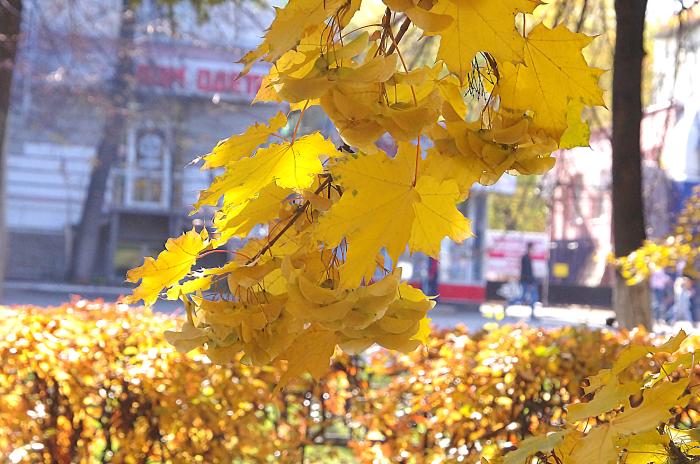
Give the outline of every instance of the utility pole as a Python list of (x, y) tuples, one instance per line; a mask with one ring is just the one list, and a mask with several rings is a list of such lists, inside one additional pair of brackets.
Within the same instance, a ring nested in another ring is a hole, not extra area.
[(5, 183), (6, 179), (6, 147), (7, 123), (9, 112), (13, 74), (20, 34), (22, 15), (22, 0), (1, 0), (0, 5), (0, 303), (4, 297), (3, 293), (6, 267), (7, 263), (7, 232), (5, 219), (6, 207)]

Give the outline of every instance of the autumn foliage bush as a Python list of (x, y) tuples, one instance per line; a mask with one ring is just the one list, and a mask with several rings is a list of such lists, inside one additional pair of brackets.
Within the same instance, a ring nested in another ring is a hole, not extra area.
[[(276, 367), (249, 367), (239, 362), (217, 367), (198, 352), (180, 354), (162, 338), (162, 329), (182, 324), (178, 318), (97, 302), (77, 301), (58, 308), (17, 307), (1, 309), (0, 342), (0, 462), (35, 462), (301, 462), (305, 453), (307, 462), (336, 460), (411, 462), (474, 462), (516, 445), (527, 435), (545, 432), (562, 423), (565, 412), (563, 405), (578, 399), (583, 378), (610, 364), (629, 342), (654, 342), (655, 336), (641, 332), (623, 333), (577, 328), (542, 330), (521, 326), (505, 326), (470, 334), (463, 328), (436, 333), (426, 348), (404, 356), (387, 350), (374, 350), (361, 357), (340, 355), (327, 375), (317, 382), (308, 377), (295, 380), (282, 392), (273, 391), (282, 371)], [(696, 402), (681, 411), (674, 420), (688, 428), (700, 421)]]

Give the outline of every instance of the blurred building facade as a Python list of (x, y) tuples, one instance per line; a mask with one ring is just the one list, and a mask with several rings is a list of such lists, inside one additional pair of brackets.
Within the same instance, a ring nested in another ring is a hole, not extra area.
[[(671, 232), (675, 218), (693, 187), (700, 183), (700, 89), (698, 74), (700, 67), (700, 9), (696, 5), (692, 10), (684, 12), (681, 23), (661, 28), (653, 39), (653, 55), (652, 90), (642, 123), (643, 189), (647, 235), (651, 239), (663, 237)], [(557, 165), (544, 182), (552, 210), (550, 264), (551, 285), (566, 288), (589, 288), (593, 299), (610, 298), (593, 289), (608, 288), (612, 283), (612, 269), (607, 259), (612, 252), (611, 217), (611, 133), (606, 128), (595, 131), (591, 136), (590, 147), (573, 149), (559, 154)], [(551, 272), (557, 266), (566, 266), (566, 271), (558, 276)]]
[[(250, 105), (267, 70), (258, 64), (244, 79), (235, 79), (241, 67), (234, 62), (257, 44), (271, 18), (270, 9), (256, 9), (254, 2), (227, 2), (207, 8), (208, 18), (201, 18), (188, 1), (168, 9), (155, 0), (143, 0), (135, 10), (136, 28), (134, 39), (127, 47), (133, 58), (132, 80), (134, 91), (127, 104), (127, 128), (122, 135), (118, 161), (111, 174), (101, 219), (101, 248), (95, 257), (95, 281), (122, 282), (125, 270), (141, 263), (142, 257), (158, 253), (166, 239), (205, 221), (210, 211), (191, 217), (189, 206), (214, 175), (186, 165), (196, 156), (207, 153), (216, 142), (284, 108), (266, 104)], [(117, 60), (121, 0), (37, 0), (27, 4), (23, 21), (24, 36), (15, 73), (7, 152), (7, 217), (10, 249), (7, 279), (62, 281), (66, 275), (80, 215), (109, 104), (109, 82)], [(551, 226), (545, 235), (522, 237), (489, 231), (486, 221), (486, 197), (490, 189), (477, 190), (461, 209), (472, 221), (476, 236), (459, 245), (445, 239), (437, 272), (439, 294), (457, 300), (484, 300), (487, 282), (499, 267), (516, 272), (514, 265), (526, 242), (542, 243), (536, 258), (553, 287), (560, 287), (562, 294), (577, 295), (579, 304), (589, 302), (585, 294), (572, 293), (571, 288), (604, 288), (612, 282), (607, 258), (611, 251), (610, 134), (606, 129), (592, 133), (590, 148), (580, 148), (559, 154), (556, 168), (542, 181), (542, 194), (550, 202)], [(665, 235), (681, 200), (700, 179), (700, 107), (696, 79), (700, 64), (700, 20), (689, 14), (681, 28), (664, 29), (656, 36), (654, 50), (655, 90), (642, 125), (648, 234), (653, 238)], [(431, 266), (426, 257), (403, 258), (412, 270), (411, 281), (426, 283)], [(330, 136), (333, 131), (326, 118), (310, 110), (303, 123), (307, 130), (318, 129)], [(506, 177), (497, 190), (511, 194), (515, 189), (514, 179)]]
[[(266, 69), (257, 65), (244, 79), (235, 79), (241, 67), (233, 63), (256, 44), (270, 19), (270, 12), (228, 2), (207, 9), (209, 19), (201, 18), (187, 1), (170, 9), (148, 0), (134, 10), (136, 26), (133, 42), (124, 46), (133, 57), (133, 91), (126, 106), (127, 130), (122, 134), (118, 160), (111, 173), (101, 221), (101, 248), (96, 257), (95, 281), (122, 282), (125, 270), (140, 263), (143, 256), (159, 252), (165, 239), (201, 222), (200, 216), (190, 217), (188, 207), (196, 198), (196, 193), (209, 184), (212, 175), (186, 165), (196, 156), (207, 153), (218, 140), (245, 129), (250, 123), (267, 118), (281, 108), (266, 104), (250, 106)], [(40, 0), (27, 4), (23, 21), (24, 36), (15, 73), (7, 150), (7, 216), (10, 249), (7, 278), (17, 280), (64, 280), (74, 239), (98, 145), (104, 131), (105, 114), (109, 109), (109, 80), (117, 63), (118, 35), (122, 6), (121, 0)]]
[(654, 72), (656, 79), (656, 91), (653, 96), (653, 105), (657, 107), (672, 107), (676, 110), (673, 119), (664, 129), (668, 128), (663, 148), (659, 154), (659, 164), (666, 172), (671, 183), (674, 212), (676, 213), (695, 186), (700, 183), (700, 5), (696, 3), (681, 13), (678, 23), (673, 27), (663, 27), (656, 38), (654, 50)]
[[(157, 0), (143, 0), (134, 11), (136, 24), (135, 38), (127, 47), (134, 60), (130, 76), (134, 90), (126, 108), (127, 128), (122, 135), (118, 161), (111, 173), (101, 218), (100, 249), (95, 257), (95, 283), (122, 283), (126, 270), (140, 264), (144, 256), (158, 254), (166, 239), (194, 226), (205, 225), (211, 210), (190, 217), (190, 206), (215, 175), (187, 165), (194, 157), (207, 153), (218, 141), (288, 108), (277, 105), (251, 103), (268, 68), (257, 64), (245, 78), (235, 79), (242, 67), (234, 62), (257, 44), (271, 18), (271, 8), (255, 9), (254, 2), (227, 2), (207, 8), (207, 18), (200, 18), (189, 2), (177, 3), (172, 11)], [(23, 29), (25, 33), (16, 68), (9, 130), (7, 208), (10, 248), (7, 279), (12, 280), (65, 281), (91, 173), (104, 130), (105, 115), (110, 109), (109, 79), (115, 72), (122, 0), (38, 0), (25, 10)], [(490, 192), (513, 193), (516, 179), (508, 177), (494, 186), (475, 189), (469, 201), (459, 207), (471, 220), (475, 236), (458, 245), (445, 239), (438, 267), (439, 293), (457, 301), (482, 301), (484, 297), (484, 267), (486, 228), (486, 198)], [(300, 132), (320, 130), (328, 137), (337, 136), (328, 120), (316, 109), (307, 110)], [(426, 282), (427, 257), (417, 255), (403, 258), (404, 267), (416, 272), (405, 277), (422, 285)], [(381, 139), (379, 145), (391, 154), (392, 148)], [(206, 258), (224, 259), (222, 254), (216, 254)]]

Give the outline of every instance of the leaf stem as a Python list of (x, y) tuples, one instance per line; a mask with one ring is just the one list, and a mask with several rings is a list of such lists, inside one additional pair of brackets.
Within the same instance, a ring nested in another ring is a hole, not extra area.
[(346, 37), (354, 32), (359, 31), (359, 30), (371, 27), (382, 27), (382, 23), (372, 23), (374, 24), (369, 24), (355, 28), (342, 34), (341, 37)]
[(297, 133), (304, 115), (309, 103), (309, 100), (306, 100), (305, 104), (299, 115), (299, 117), (295, 126), (292, 136), (291, 143), (293, 143), (296, 139)]
[(224, 249), (217, 249), (213, 250), (210, 250), (203, 253), (197, 256), (197, 259), (200, 259), (211, 254), (216, 253), (228, 253), (240, 256), (246, 259), (250, 259), (250, 257), (242, 253), (236, 251)]
[[(392, 45), (386, 55), (390, 55), (395, 49), (406, 73), (410, 72), (403, 57), (398, 47), (398, 43), (402, 36), (397, 35), (397, 37), (394, 37), (393, 33), (389, 27), (388, 34), (392, 41)], [(414, 87), (413, 85), (410, 85), (410, 88), (415, 106), (417, 107), (417, 98)], [(402, 25), (406, 24), (406, 20)], [(410, 25), (410, 20), (408, 22)], [(401, 31), (398, 32), (401, 33)], [(396, 90), (395, 93), (396, 96)]]
[[(296, 211), (285, 225), (273, 238), (269, 240), (267, 244), (256, 253), (256, 255), (249, 259), (246, 264), (250, 264), (266, 253), (284, 234), (304, 213), (310, 204), (310, 200), (306, 200)], [(315, 191), (314, 193), (317, 194), (323, 191), (332, 181), (332, 177), (328, 176)]]
[(415, 166), (414, 177), (412, 185), (414, 188), (416, 185), (419, 172), (419, 166), (421, 147), (421, 135), (420, 133), (417, 139), (416, 153), (415, 160)]

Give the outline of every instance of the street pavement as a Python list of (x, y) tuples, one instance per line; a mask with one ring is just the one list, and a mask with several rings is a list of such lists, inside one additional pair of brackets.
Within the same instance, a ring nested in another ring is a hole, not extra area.
[[(457, 305), (439, 303), (429, 314), (434, 324), (440, 328), (449, 328), (461, 323), (471, 330), (479, 330), (485, 323), (494, 322), (505, 324), (522, 322), (544, 327), (553, 327), (583, 324), (596, 327), (604, 327), (606, 319), (614, 314), (608, 310), (573, 307), (562, 308), (540, 307), (536, 309), (536, 320), (530, 320), (530, 308), (523, 306), (511, 306), (503, 314), (503, 306), (495, 304), (483, 304), (480, 309), (468, 308)], [(66, 286), (61, 284), (8, 282), (5, 287), (4, 305), (15, 305), (56, 306), (69, 301), (77, 295), (87, 299), (96, 299), (101, 298), (107, 301), (115, 301), (119, 296), (127, 293), (127, 289), (116, 287), (94, 287)], [(154, 310), (167, 313), (178, 312), (181, 307), (180, 302), (158, 301), (155, 305)]]
[(538, 305), (535, 310), (535, 318), (531, 318), (531, 309), (527, 306), (516, 305), (505, 308), (502, 304), (490, 303), (483, 303), (479, 309), (468, 310), (458, 306), (440, 303), (429, 314), (434, 324), (440, 328), (449, 328), (459, 324), (464, 324), (471, 330), (479, 330), (485, 323), (514, 324), (521, 323), (546, 328), (551, 328), (572, 325), (585, 325), (593, 327), (604, 327), (607, 319), (615, 315), (610, 310), (581, 307), (545, 307)]
[[(559, 307), (536, 307), (534, 320), (531, 316), (531, 309), (526, 306), (511, 306), (505, 309), (502, 304), (492, 303), (483, 303), (480, 308), (469, 308), (447, 303), (439, 303), (429, 314), (434, 325), (439, 328), (450, 328), (462, 323), (471, 331), (480, 330), (486, 323), (511, 324), (523, 323), (533, 326), (552, 328), (573, 325), (584, 325), (601, 328), (606, 326), (606, 320), (614, 316), (612, 310), (577, 306)], [(62, 284), (18, 282), (7, 282), (5, 286), (5, 295), (1, 304), (12, 305), (56, 306), (69, 301), (78, 295), (86, 299), (103, 299), (108, 302), (117, 300), (120, 295), (128, 294), (128, 289), (121, 287), (69, 286)], [(153, 306), (156, 311), (168, 313), (182, 313), (182, 306), (179, 302), (167, 301), (159, 301)], [(671, 332), (683, 328), (687, 331), (700, 332), (690, 324), (680, 324), (673, 327), (665, 325), (658, 325), (653, 328), (658, 332)]]

